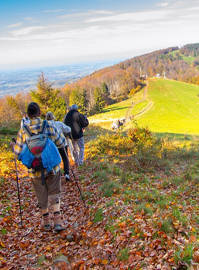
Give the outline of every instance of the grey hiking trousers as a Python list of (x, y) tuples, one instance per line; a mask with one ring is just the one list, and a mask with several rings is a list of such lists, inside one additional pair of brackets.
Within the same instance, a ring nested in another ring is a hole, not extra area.
[(76, 140), (72, 140), (73, 148), (73, 154), (75, 161), (76, 165), (78, 165), (78, 166), (83, 164), (84, 158), (84, 137), (80, 137), (82, 138)]

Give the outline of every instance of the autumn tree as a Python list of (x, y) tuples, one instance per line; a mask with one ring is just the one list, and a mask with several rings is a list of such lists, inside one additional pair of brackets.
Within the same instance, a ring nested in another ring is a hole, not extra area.
[(17, 103), (16, 99), (12, 96), (8, 96), (7, 98), (7, 102), (8, 106), (12, 110), (14, 115), (15, 115), (14, 119), (21, 119), (19, 118), (23, 116), (23, 111), (21, 111), (21, 110), (18, 103)]
[(15, 112), (15, 108), (11, 107), (10, 102), (8, 97), (3, 97), (5, 98), (0, 99), (0, 126), (8, 126), (10, 127), (15, 122), (17, 122), (19, 117), (17, 116)]
[(101, 112), (105, 105), (105, 102), (103, 90), (99, 87), (96, 87), (94, 91), (94, 98), (95, 102), (94, 109), (95, 112)]
[(83, 89), (82, 95), (83, 97), (83, 104), (81, 105), (83, 105), (82, 109), (82, 113), (85, 114), (89, 113), (89, 109), (88, 105), (89, 107), (89, 102), (86, 89)]
[(86, 114), (88, 111), (88, 102), (87, 93), (85, 89), (81, 90), (79, 87), (75, 89), (71, 92), (70, 99), (70, 105), (75, 104), (78, 106), (78, 109), (81, 113)]
[(52, 88), (52, 83), (51, 83), (45, 78), (43, 73), (42, 73), (38, 80), (37, 86), (37, 90), (31, 91), (31, 94), (32, 100), (38, 103), (41, 109), (41, 114), (44, 118), (48, 111), (52, 111), (54, 114), (57, 120), (62, 120), (65, 113), (66, 105), (64, 98), (60, 95), (60, 90)]
[(19, 93), (15, 96), (7, 96), (1, 99), (0, 100), (0, 124), (3, 126), (8, 124), (10, 127), (10, 125), (14, 126), (18, 125), (25, 112), (26, 112), (28, 103), (31, 101), (29, 94)]

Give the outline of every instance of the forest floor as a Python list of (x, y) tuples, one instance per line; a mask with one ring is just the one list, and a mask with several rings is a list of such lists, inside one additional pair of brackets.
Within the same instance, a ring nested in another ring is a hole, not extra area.
[[(84, 203), (80, 196), (77, 185), (71, 173), (72, 182), (66, 182), (62, 178), (61, 208), (66, 230), (59, 233), (42, 231), (40, 225), (41, 218), (35, 195), (25, 168), (17, 162), (19, 172), (23, 225), (20, 225), (20, 220), (16, 181), (16, 174), (13, 155), (6, 140), (1, 142), (0, 191), (0, 269), (74, 269), (133, 269), (137, 270), (152, 269), (172, 270), (177, 269), (198, 269), (199, 265), (199, 167), (198, 141), (192, 146), (192, 142), (187, 145), (176, 145), (177, 142), (144, 138), (144, 143), (137, 144), (121, 133), (106, 134), (93, 141), (87, 142), (86, 147), (85, 164), (78, 168), (71, 166), (73, 172), (83, 194)], [(138, 129), (133, 133), (141, 139), (140, 135), (143, 130)]]

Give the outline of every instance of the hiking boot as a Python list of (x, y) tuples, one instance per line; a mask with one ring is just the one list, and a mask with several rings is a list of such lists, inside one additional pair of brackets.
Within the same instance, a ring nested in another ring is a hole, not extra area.
[(42, 226), (43, 230), (48, 231), (52, 230), (51, 229), (51, 226), (49, 217), (49, 213), (47, 213), (43, 215), (42, 220)]
[(61, 216), (61, 213), (59, 212), (55, 212), (54, 215), (54, 230), (57, 232), (64, 230), (65, 230), (65, 226), (64, 228)]
[(65, 178), (66, 182), (70, 181), (70, 177), (69, 174), (65, 174)]

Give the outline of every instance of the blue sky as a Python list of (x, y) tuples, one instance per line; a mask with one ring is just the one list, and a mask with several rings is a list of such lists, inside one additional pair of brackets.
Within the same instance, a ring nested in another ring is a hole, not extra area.
[(170, 46), (180, 46), (188, 43), (199, 42), (198, 34), (199, 16), (199, 0), (96, 0), (53, 0), (14, 0), (0, 0), (0, 69), (7, 69), (27, 67), (68, 64), (73, 63), (94, 61), (119, 60), (130, 58), (134, 56)]

